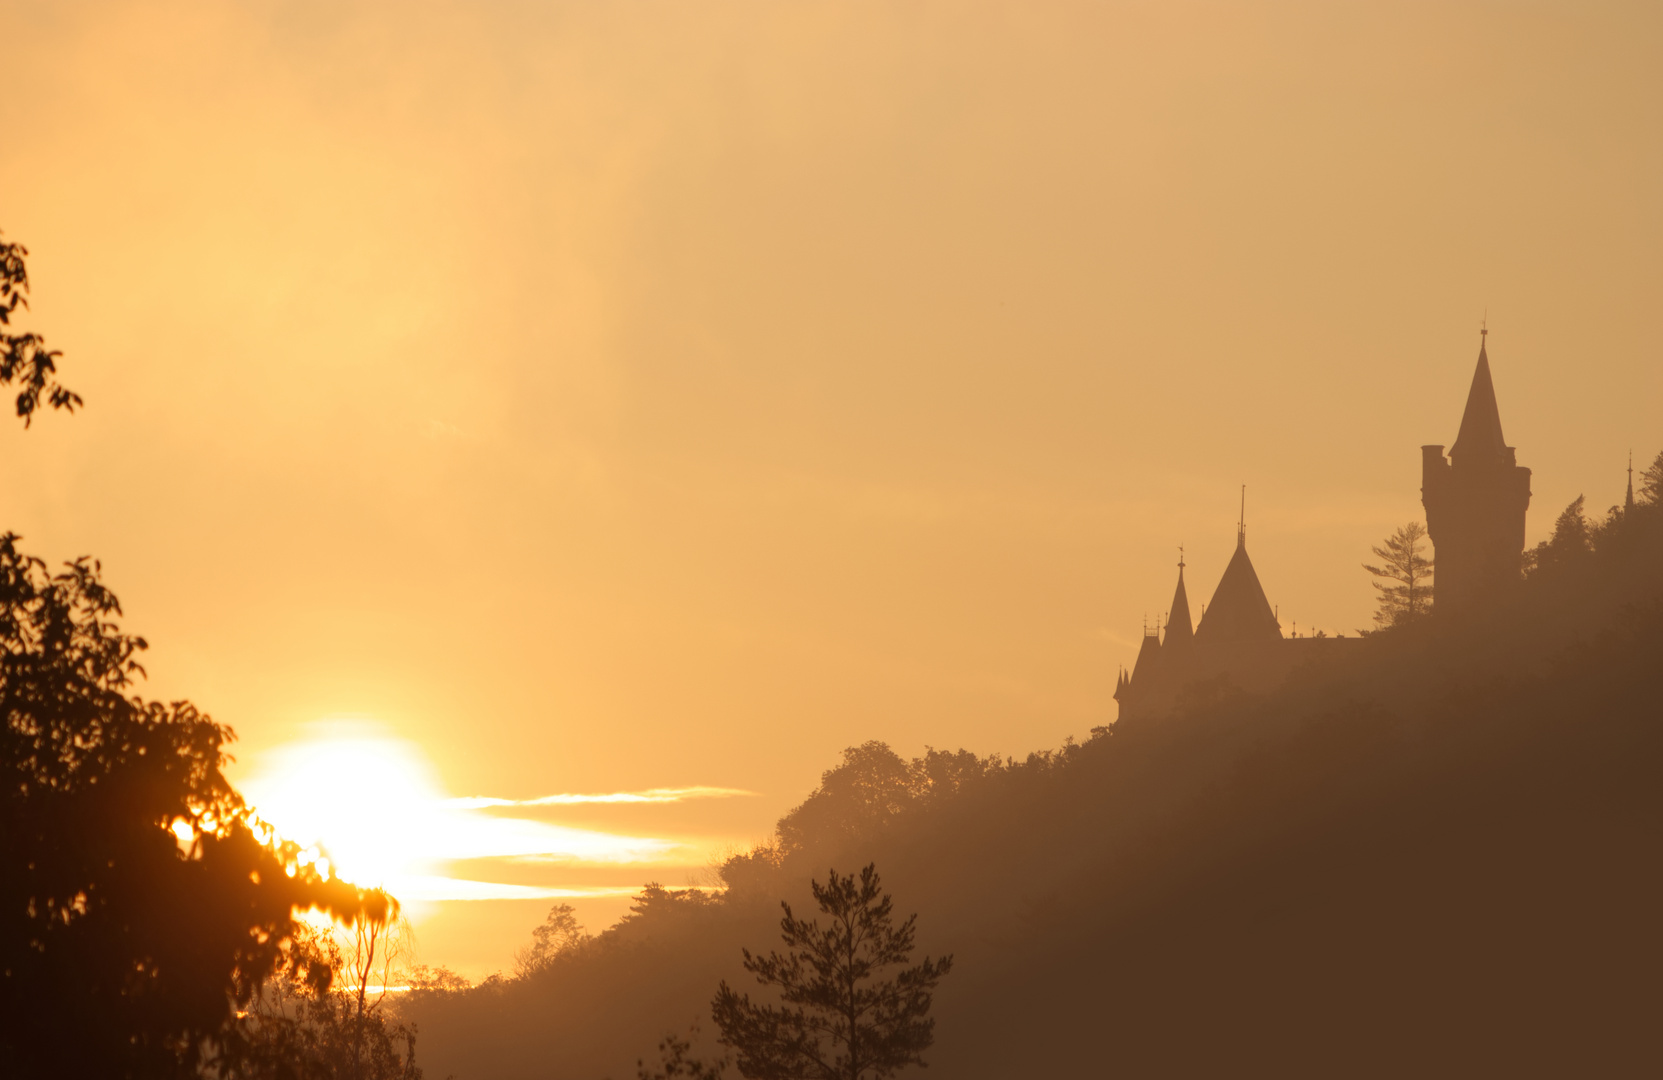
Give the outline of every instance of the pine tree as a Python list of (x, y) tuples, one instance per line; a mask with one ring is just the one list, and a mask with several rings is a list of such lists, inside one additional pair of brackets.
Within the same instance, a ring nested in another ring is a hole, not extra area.
[(887, 980), (877, 979), (885, 969), (908, 963), (914, 944), (916, 914), (895, 926), (890, 895), (884, 895), (874, 865), (867, 865), (858, 878), (830, 873), (827, 884), (811, 883), (814, 897), (831, 925), (797, 919), (783, 901), (782, 937), (789, 951), (761, 957), (744, 950), (744, 965), (762, 985), (779, 987), (783, 1006), (758, 1005), (721, 982), (712, 1007), (721, 1042), (737, 1051), (739, 1072), (752, 1080), (790, 1080), (807, 1077), (841, 1080), (881, 1080), (912, 1064), (924, 1065), (921, 1054), (933, 1043), (934, 1020), (928, 1017), (933, 991), (952, 966), (951, 955), (903, 969)]
[(1380, 566), (1364, 564), (1364, 568), (1378, 579), (1373, 584), (1380, 594), (1375, 623), (1382, 628), (1398, 626), (1428, 614), (1432, 607), (1434, 559), (1420, 554), (1428, 534), (1419, 521), (1410, 521), (1384, 540), (1384, 546), (1375, 546), (1370, 550), (1383, 562)]

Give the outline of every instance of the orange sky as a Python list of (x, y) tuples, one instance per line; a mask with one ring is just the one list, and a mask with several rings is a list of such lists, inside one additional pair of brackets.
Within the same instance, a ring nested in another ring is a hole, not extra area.
[[(0, 3), (10, 86), (0, 103), (0, 229), (32, 249), (33, 314), (88, 408), (4, 431), (6, 523), (50, 559), (96, 553), (151, 648), (149, 693), (190, 697), (238, 730), (242, 776), (335, 717), (419, 748), (443, 793), (515, 799), (711, 785), (757, 794), (662, 804), (537, 807), (540, 821), (691, 840), (654, 874), (677, 886), (708, 849), (761, 837), (851, 742), (1025, 753), (1112, 719), (1114, 674), (1170, 595), (1177, 544), (1186, 545), (1194, 599), (1206, 599), (1232, 548), (1238, 484), (1248, 484), (1249, 548), (1285, 624), (1348, 631), (1369, 624), (1368, 545), (1418, 513), (1419, 444), (1453, 441), (1485, 311), (1505, 432), (1535, 476), (1531, 540), (1580, 492), (1597, 508), (1620, 499), (1625, 455), (1663, 449), (1663, 370), (1654, 322), (1663, 269), (1663, 10), (1648, 3), (455, 3)], [(449, 903), (424, 929), (428, 960), (478, 972), (506, 963), (548, 901)], [(630, 885), (642, 868), (498, 864), (492, 880)], [(620, 901), (593, 902), (586, 921), (603, 924)]]

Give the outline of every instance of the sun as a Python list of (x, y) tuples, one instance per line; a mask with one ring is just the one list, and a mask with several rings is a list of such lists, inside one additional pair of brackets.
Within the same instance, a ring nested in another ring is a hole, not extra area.
[(430, 765), (415, 747), (401, 740), (370, 734), (346, 732), (284, 745), (262, 756), (261, 770), (241, 786), (257, 813), (287, 839), (321, 848), (340, 876), (361, 886), (380, 886), (396, 891), (400, 883), (432, 872), (436, 860), (429, 844), (436, 831), (443, 831), (443, 794)]
[[(312, 737), (262, 753), (250, 778), (238, 785), (256, 812), (285, 839), (319, 848), (340, 877), (359, 886), (384, 888), (404, 902), (568, 895), (571, 889), (464, 880), (444, 876), (449, 863), (462, 860), (536, 861), (553, 867), (616, 865), (661, 859), (680, 845), (671, 841), (573, 827), (495, 812), (496, 808), (598, 798), (666, 798), (686, 793), (678, 789), (609, 796), (556, 796), (526, 801), (485, 797), (456, 798), (447, 794), (421, 747), (363, 723), (323, 723)], [(692, 788), (695, 793), (727, 789)]]

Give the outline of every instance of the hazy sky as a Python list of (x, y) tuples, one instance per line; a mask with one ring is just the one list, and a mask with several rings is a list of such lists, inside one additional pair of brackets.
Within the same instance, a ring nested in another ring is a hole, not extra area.
[[(51, 560), (95, 553), (151, 647), (149, 694), (190, 698), (239, 731), (239, 777), (274, 774), (298, 740), (358, 739), (408, 755), (433, 796), (505, 799), (718, 787), (754, 795), (454, 810), (538, 828), (603, 829), (680, 846), (630, 850), (676, 886), (718, 846), (757, 840), (853, 742), (1027, 753), (1111, 720), (1114, 673), (1170, 597), (1178, 544), (1186, 545), (1193, 602), (1206, 600), (1232, 548), (1239, 484), (1248, 484), (1249, 550), (1285, 625), (1350, 631), (1369, 622), (1368, 546), (1419, 512), (1419, 444), (1453, 442), (1485, 312), (1505, 434), (1534, 473), (1531, 541), (1576, 494), (1601, 508), (1620, 500), (1625, 456), (1663, 449), (1663, 356), (1655, 324), (1663, 270), (1663, 8), (1651, 3), (454, 3), (0, 3), (9, 88), (0, 98), (0, 230), (31, 248), (33, 313), (87, 409), (3, 432), (5, 523)], [(549, 900), (452, 903), (430, 918), (430, 959), (476, 971), (504, 963)], [(494, 860), (451, 875), (551, 888), (638, 885), (646, 863)]]

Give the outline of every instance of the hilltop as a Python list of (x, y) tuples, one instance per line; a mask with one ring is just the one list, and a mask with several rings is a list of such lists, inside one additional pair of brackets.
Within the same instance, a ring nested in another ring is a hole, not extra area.
[(1517, 587), (1481, 610), (1380, 631), (1337, 663), (1304, 667), (1268, 693), (1221, 691), (1166, 718), (1097, 729), (1087, 741), (1015, 761), (936, 751), (906, 762), (878, 742), (854, 749), (781, 824), (773, 844), (727, 862), (720, 891), (645, 890), (628, 917), (593, 940), (576, 942), (538, 970), (463, 991), (418, 991), (402, 1008), (420, 1026), (423, 1063), (432, 1074), (489, 1078), (630, 1076), (662, 1034), (704, 1017), (718, 980), (744, 985), (739, 949), (773, 944), (781, 898), (806, 907), (809, 878), (876, 861), (901, 911), (919, 913), (921, 949), (956, 954), (956, 969), (937, 996), (933, 1072), (951, 1078), (1087, 1075), (1619, 1075), (1658, 1061), (1650, 1030), (1656, 1002), (1663, 805), (1663, 505), (1655, 493), (1591, 526), (1574, 504)]

